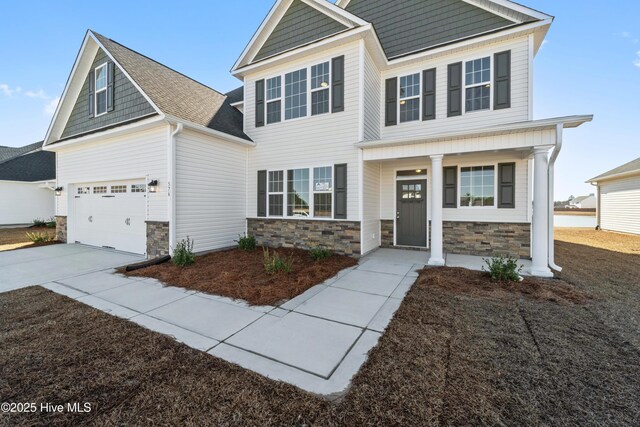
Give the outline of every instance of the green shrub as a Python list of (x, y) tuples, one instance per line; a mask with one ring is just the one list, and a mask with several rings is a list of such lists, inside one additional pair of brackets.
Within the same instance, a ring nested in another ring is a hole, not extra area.
[(50, 218), (46, 223), (46, 227), (52, 229), (56, 228), (56, 222), (54, 218)]
[(280, 256), (276, 251), (270, 252), (268, 248), (263, 249), (264, 259), (264, 265), (265, 271), (269, 274), (274, 274), (283, 271), (287, 273), (291, 273), (293, 262), (293, 258), (291, 257), (285, 258)]
[(247, 251), (252, 251), (256, 249), (257, 243), (256, 245), (256, 240), (254, 236), (249, 236), (245, 235), (243, 236), (239, 236), (239, 238), (236, 242), (238, 243), (238, 247), (240, 250)]
[(196, 257), (193, 251), (193, 241), (188, 237), (177, 244), (173, 254), (172, 261), (175, 265), (182, 267), (190, 265), (195, 263)]
[(520, 273), (522, 269), (522, 266), (518, 266), (518, 260), (514, 258), (510, 257), (497, 256), (490, 259), (483, 259), (487, 267), (488, 268), (482, 267), (482, 271), (487, 271), (490, 275), (492, 280), (497, 281), (509, 281), (516, 282), (521, 280)]
[(37, 218), (33, 220), (33, 226), (36, 227), (41, 227), (54, 228), (56, 227), (56, 223), (55, 218), (52, 218), (46, 219)]
[(33, 243), (43, 243), (50, 242), (54, 241), (55, 237), (55, 236), (50, 235), (47, 233), (33, 232), (27, 232), (26, 235)]
[(312, 259), (316, 261), (323, 260), (329, 258), (333, 255), (332, 251), (326, 248), (320, 247), (314, 247), (309, 250), (309, 254)]

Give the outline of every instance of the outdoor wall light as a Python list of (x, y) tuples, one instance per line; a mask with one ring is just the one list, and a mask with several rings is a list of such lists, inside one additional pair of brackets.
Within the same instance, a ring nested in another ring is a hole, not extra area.
[(329, 83), (327, 82), (323, 82), (319, 85), (324, 88), (325, 88), (329, 86)]
[(150, 193), (156, 193), (158, 188), (158, 180), (153, 180), (148, 183), (148, 188)]
[(57, 196), (61, 196), (62, 195), (63, 187), (58, 187), (53, 191), (55, 191), (55, 195)]

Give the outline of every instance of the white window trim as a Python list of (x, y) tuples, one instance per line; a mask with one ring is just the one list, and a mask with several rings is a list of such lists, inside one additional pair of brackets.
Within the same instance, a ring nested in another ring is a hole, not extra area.
[[(267, 199), (266, 203), (267, 207), (267, 217), (278, 218), (282, 218), (286, 217), (287, 209), (287, 193), (286, 189), (287, 183), (287, 170), (278, 169), (274, 170), (267, 170)], [(283, 199), (283, 211), (282, 215), (270, 215), (270, 195), (282, 195)], [(270, 192), (270, 174), (273, 172), (282, 172), (282, 192)]]
[[(497, 210), (498, 200), (498, 163), (482, 163), (480, 164), (466, 165), (462, 166), (458, 166), (458, 172), (457, 195), (457, 208), (462, 209), (490, 210), (493, 209)], [(494, 168), (494, 202), (493, 206), (467, 206), (461, 205), (460, 201), (462, 196), (461, 189), (462, 185), (461, 176), (463, 168), (486, 167), (491, 167), (492, 165)]]
[[(328, 114), (332, 114), (332, 99), (331, 95), (332, 79), (332, 58), (320, 60), (306, 66), (296, 68), (292, 70), (288, 70), (279, 74), (269, 76), (264, 78), (265, 82), (264, 86), (265, 94), (265, 105), (264, 112), (265, 116), (264, 120), (265, 126), (272, 126), (287, 122), (293, 122), (313, 117), (323, 116)], [(305, 115), (296, 118), (286, 119), (286, 75), (303, 69), (307, 69), (307, 102)], [(270, 102), (276, 101), (276, 99), (267, 101), (267, 86), (266, 81), (279, 76), (281, 77), (281, 119), (279, 122), (267, 123), (267, 109), (266, 105)], [(329, 84), (326, 88), (322, 87), (311, 90), (311, 70), (313, 66), (329, 62)], [(312, 115), (312, 93), (317, 91), (329, 89), (329, 111), (326, 113)]]
[[(421, 121), (422, 113), (422, 102), (420, 102), (422, 91), (422, 72), (418, 71), (397, 76), (397, 100), (398, 98), (397, 107), (397, 121), (398, 125), (408, 123), (412, 123)], [(418, 119), (416, 120), (405, 121), (401, 121), (401, 102), (411, 100), (413, 99), (418, 99), (419, 110)], [(418, 74), (418, 95), (413, 96), (409, 97), (401, 98), (401, 86), (400, 82), (403, 77), (406, 77)]]
[[(264, 120), (265, 125), (276, 124), (284, 121), (284, 103), (285, 105), (284, 97), (284, 93), (285, 89), (284, 84), (284, 76), (275, 76), (270, 78), (265, 79), (265, 122)], [(277, 78), (280, 77), (280, 97), (268, 100), (268, 90), (267, 81)], [(280, 120), (272, 123), (268, 123), (268, 105), (271, 103), (277, 102), (280, 101)]]
[[(494, 68), (493, 59), (494, 53), (490, 53), (486, 55), (477, 55), (472, 58), (467, 58), (462, 60), (462, 115), (489, 111), (493, 111), (493, 101), (494, 73), (493, 66)], [(489, 82), (483, 82), (485, 83), (466, 85), (466, 62), (487, 58), (489, 58)], [(477, 87), (486, 85), (489, 84), (489, 108), (477, 110), (467, 111), (466, 106), (466, 90), (469, 88)]]
[[(314, 64), (309, 67), (309, 91), (308, 100), (309, 112), (309, 116), (319, 116), (331, 113), (331, 103), (332, 71), (332, 60), (327, 60), (329, 61), (324, 61)], [(325, 88), (321, 86), (312, 90), (312, 81), (313, 77), (311, 69), (315, 66), (327, 63), (329, 69), (328, 80), (328, 84)], [(314, 114), (312, 112), (312, 93), (323, 91), (323, 90), (327, 90), (329, 94), (328, 101), (328, 111), (324, 113)]]
[[(105, 104), (106, 104), (106, 92), (108, 88), (108, 75), (107, 64), (109, 63), (104, 63), (94, 69), (94, 117), (98, 117), (107, 114), (108, 110), (106, 105), (105, 106), (105, 112), (98, 114), (97, 108), (98, 104), (98, 93), (105, 92)], [(105, 67), (105, 75), (106, 83), (103, 89), (98, 90), (97, 86), (98, 70)]]

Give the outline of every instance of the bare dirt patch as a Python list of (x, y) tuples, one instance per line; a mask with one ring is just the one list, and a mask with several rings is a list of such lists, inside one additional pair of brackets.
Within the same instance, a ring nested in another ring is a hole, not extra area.
[(555, 231), (555, 241), (579, 245), (584, 245), (593, 248), (597, 248), (619, 253), (640, 255), (640, 235), (636, 235), (597, 230), (589, 228), (557, 228)]
[(237, 249), (215, 252), (197, 257), (196, 263), (187, 267), (180, 267), (167, 263), (138, 270), (124, 273), (130, 276), (139, 276), (155, 278), (167, 284), (227, 297), (244, 300), (253, 305), (274, 305), (297, 296), (312, 287), (332, 277), (342, 270), (357, 265), (357, 260), (347, 256), (333, 254), (329, 259), (315, 261), (310, 257), (308, 251), (290, 248), (270, 249), (271, 253), (277, 252), (281, 257), (293, 259), (292, 269), (290, 273), (282, 272), (274, 274), (266, 274), (264, 267), (264, 257), (262, 247), (252, 251), (244, 251)]
[(0, 228), (0, 252), (31, 247), (44, 246), (57, 243), (58, 242), (34, 243), (27, 237), (26, 233), (30, 232), (48, 234), (55, 237), (55, 229), (44, 227), (22, 227), (20, 228)]

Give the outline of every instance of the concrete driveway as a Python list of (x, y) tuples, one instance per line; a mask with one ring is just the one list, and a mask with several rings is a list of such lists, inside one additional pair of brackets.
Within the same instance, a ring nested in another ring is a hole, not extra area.
[(59, 244), (55, 245), (0, 252), (0, 293), (33, 285), (40, 285), (87, 274), (93, 272), (107, 270), (144, 260), (142, 256), (119, 252), (111, 250), (73, 244)]

